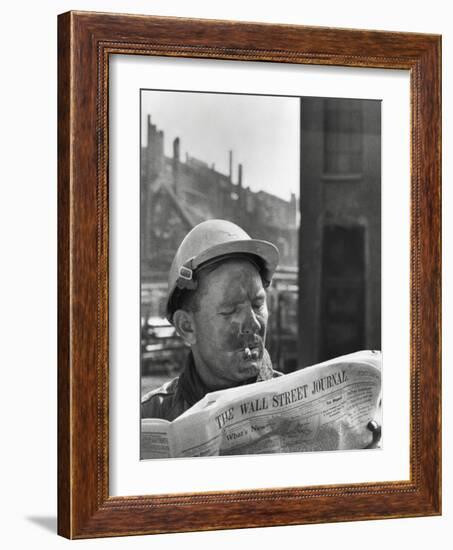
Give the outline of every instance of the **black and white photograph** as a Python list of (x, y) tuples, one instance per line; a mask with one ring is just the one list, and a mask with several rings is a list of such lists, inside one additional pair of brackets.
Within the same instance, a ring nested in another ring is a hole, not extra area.
[(91, 548), (172, 550), (176, 545), (187, 550), (284, 550), (299, 545), (324, 550), (381, 550), (402, 542), (412, 550), (451, 549), (453, 514), (452, 436), (453, 348), (453, 190), (453, 162), (442, 146), (453, 144), (453, 28), (448, 3), (435, 0), (424, 7), (384, 0), (377, 5), (344, 0), (257, 2), (48, 0), (38, 3), (18, 1), (3, 4), (2, 122), (1, 281), (3, 393), (0, 402), (2, 422), (2, 546), (8, 550)]
[(141, 459), (376, 449), (382, 445), (381, 344), (381, 101), (369, 99), (260, 95), (141, 89), (140, 94), (141, 137), (140, 164), (140, 223)]

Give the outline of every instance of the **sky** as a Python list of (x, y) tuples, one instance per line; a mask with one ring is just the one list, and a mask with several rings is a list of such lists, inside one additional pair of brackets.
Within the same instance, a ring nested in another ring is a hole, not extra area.
[(218, 172), (229, 174), (229, 151), (233, 150), (233, 181), (237, 182), (238, 163), (243, 164), (243, 184), (255, 191), (263, 190), (288, 200), (292, 192), (299, 196), (299, 167), (300, 99), (295, 97), (269, 96), (142, 90), (142, 143), (146, 145), (146, 121), (148, 113), (158, 129), (164, 131), (164, 147), (166, 156), (173, 156), (173, 139), (180, 137), (181, 160), (185, 160), (186, 153), (215, 167)]

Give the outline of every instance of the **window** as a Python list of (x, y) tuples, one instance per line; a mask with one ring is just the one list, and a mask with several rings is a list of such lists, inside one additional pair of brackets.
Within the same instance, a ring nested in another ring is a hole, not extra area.
[(362, 172), (362, 120), (361, 101), (357, 100), (343, 99), (326, 99), (324, 103), (324, 173), (330, 175), (358, 174)]
[(364, 226), (356, 225), (346, 227), (339, 225), (325, 225), (323, 233), (322, 266), (321, 301), (321, 321), (322, 347), (320, 351), (321, 361), (362, 349), (365, 345), (365, 236)]

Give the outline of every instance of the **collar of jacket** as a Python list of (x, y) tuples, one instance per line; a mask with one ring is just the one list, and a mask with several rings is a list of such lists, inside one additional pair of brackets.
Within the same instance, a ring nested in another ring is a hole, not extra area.
[[(189, 353), (189, 354), (183, 371), (179, 378), (179, 384), (184, 400), (191, 406), (192, 406), (204, 397), (205, 394), (211, 391), (203, 382), (196, 369), (192, 352)], [(265, 348), (259, 372), (257, 376), (249, 379), (244, 382), (243, 385), (270, 379), (272, 378), (274, 372), (269, 354)]]

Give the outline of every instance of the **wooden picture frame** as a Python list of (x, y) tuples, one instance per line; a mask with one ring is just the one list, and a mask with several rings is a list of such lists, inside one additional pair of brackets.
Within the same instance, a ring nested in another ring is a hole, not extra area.
[[(69, 538), (78, 538), (174, 532), (437, 515), (441, 514), (441, 331), (440, 327), (441, 297), (441, 120), (441, 38), (435, 35), (355, 30), (81, 12), (70, 12), (58, 16), (58, 59), (58, 212), (59, 298), (58, 323), (58, 533)], [(115, 497), (109, 496), (109, 311), (108, 100), (110, 54), (181, 57), (396, 69), (410, 71), (411, 123), (410, 338), (410, 480), (324, 486)]]

